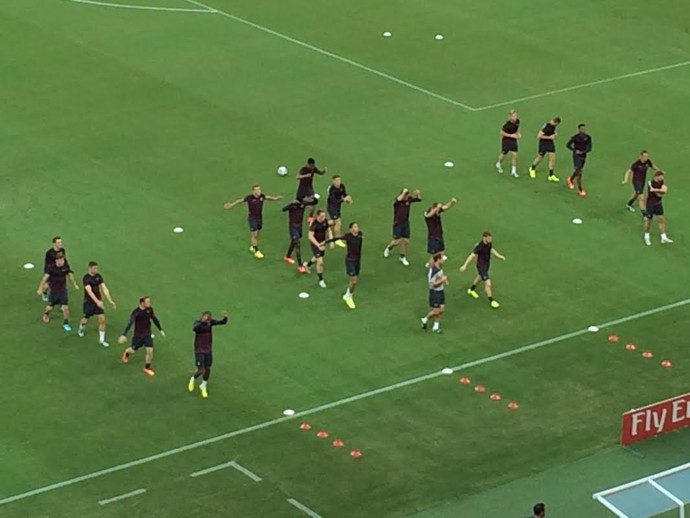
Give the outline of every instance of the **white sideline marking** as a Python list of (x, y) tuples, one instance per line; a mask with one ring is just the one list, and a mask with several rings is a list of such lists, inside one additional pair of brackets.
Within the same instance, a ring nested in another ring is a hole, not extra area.
[(230, 467), (232, 467), (238, 471), (251, 479), (256, 482), (262, 481), (262, 478), (257, 475), (248, 469), (242, 466), (238, 463), (234, 461), (229, 462), (225, 463), (205, 469), (195, 472), (190, 474), (191, 477), (197, 477), (201, 476)]
[(102, 506), (118, 501), (142, 494), (148, 491), (145, 489), (138, 489), (133, 491), (123, 494), (107, 499), (101, 500), (97, 503)]
[(250, 470), (242, 466), (238, 463), (233, 461), (231, 464), (233, 468), (242, 473), (251, 479), (256, 482), (261, 482), (262, 478), (257, 475)]
[(306, 514), (312, 518), (323, 518), (319, 514), (315, 512), (303, 504), (293, 498), (288, 498), (287, 501), (292, 505), (302, 511)]
[(473, 108), (472, 111), (482, 111), (490, 109), (514, 104), (525, 101), (536, 99), (567, 92), (617, 81), (624, 79), (632, 78), (654, 73), (673, 69), (683, 67), (690, 65), (690, 60), (677, 63), (625, 74), (603, 79), (580, 84), (549, 91), (523, 97), (502, 102), (484, 106)]
[(213, 9), (216, 13), (238, 22), (308, 49), (365, 71), (442, 101), (464, 109), (470, 111), (475, 111), (476, 109), (468, 105), (437, 93), (381, 71), (375, 69), (353, 60), (328, 51), (305, 42), (242, 18), (221, 10), (213, 8), (203, 3), (196, 0), (186, 0), (187, 2), (209, 10)]
[(69, 0), (76, 3), (77, 3), (116, 8), (142, 10), (156, 11), (179, 12), (204, 13), (216, 13), (216, 10), (209, 7), (204, 9), (184, 8), (159, 7), (112, 3), (93, 0)]
[[(7, 497), (0, 500), (0, 505), (6, 504), (65, 487), (161, 459), (231, 438), (267, 428), (288, 421), (292, 421), (297, 417), (309, 415), (405, 387), (444, 375), (438, 370), (431, 373), (338, 400), (296, 413), (294, 416), (277, 418), (175, 448), (132, 461), (114, 466)], [(472, 367), (489, 363), (570, 339), (582, 335), (590, 333), (585, 329), (576, 331), (500, 353), (453, 367), (454, 372)], [(690, 298), (610, 321), (599, 325), (600, 328), (610, 327), (619, 324), (628, 322), (690, 304)]]

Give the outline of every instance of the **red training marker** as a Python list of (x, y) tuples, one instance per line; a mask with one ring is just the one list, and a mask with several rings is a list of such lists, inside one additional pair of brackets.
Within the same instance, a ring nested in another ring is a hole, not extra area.
[(492, 393), (490, 396), (491, 399), (496, 401), (501, 400), (501, 397), (500, 393)]
[(667, 360), (663, 360), (661, 363), (662, 366), (666, 368), (670, 368), (672, 365), (671, 361)]
[(650, 351), (646, 351), (642, 353), (642, 356), (647, 359), (651, 358), (653, 357), (653, 353)]
[(309, 430), (311, 429), (311, 425), (310, 424), (305, 422), (305, 423), (300, 424), (299, 428), (302, 430)]
[(350, 452), (351, 457), (356, 458), (358, 458), (362, 456), (362, 452), (359, 450), (355, 449)]
[(609, 335), (608, 340), (611, 342), (617, 342), (619, 338), (618, 337), (617, 335), (613, 334), (611, 335)]
[(475, 386), (474, 390), (477, 392), (483, 393), (486, 390), (484, 386), (482, 385), (479, 385)]
[(636, 347), (634, 343), (628, 343), (627, 345), (626, 343), (626, 348), (628, 351), (632, 351), (636, 350)]
[(460, 379), (459, 377), (459, 382), (463, 384), (469, 384), (471, 381), (469, 377), (461, 377)]
[(337, 439), (333, 441), (332, 444), (335, 447), (342, 447), (344, 446), (344, 442), (342, 440), (338, 439)]
[(517, 402), (511, 402), (507, 405), (509, 409), (517, 409), (519, 406)]
[(328, 437), (328, 433), (325, 431), (320, 431), (315, 435), (319, 438), (326, 438)]

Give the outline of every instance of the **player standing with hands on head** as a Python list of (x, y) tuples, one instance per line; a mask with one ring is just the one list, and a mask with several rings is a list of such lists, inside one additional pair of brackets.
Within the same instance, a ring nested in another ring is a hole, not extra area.
[(492, 240), (492, 236), (490, 232), (484, 232), (481, 239), (475, 246), (473, 250), (464, 263), (460, 268), (461, 273), (465, 271), (470, 263), (476, 259), (477, 263), (477, 274), (471, 286), (467, 291), (468, 295), (476, 299), (480, 297), (476, 291), (476, 287), (480, 282), (484, 282), (485, 288), (485, 292), (488, 298), (491, 307), (495, 309), (500, 307), (499, 302), (493, 299), (492, 292), (492, 283), (489, 274), (491, 255), (505, 261), (506, 258), (493, 248)]
[(105, 340), (106, 321), (104, 312), (103, 295), (107, 299), (113, 309), (116, 309), (116, 305), (111, 296), (108, 288), (104, 282), (103, 278), (98, 271), (98, 263), (94, 261), (88, 262), (88, 269), (82, 280), (84, 288), (84, 293), (83, 316), (80, 322), (78, 332), (78, 336), (83, 337), (85, 334), (85, 327), (91, 317), (96, 315), (98, 319), (99, 339), (99, 344), (104, 347), (110, 346)]
[(349, 232), (341, 236), (336, 236), (321, 243), (322, 246), (328, 243), (341, 239), (345, 242), (347, 247), (345, 260), (346, 272), (348, 276), (348, 288), (343, 296), (343, 300), (349, 308), (354, 310), (356, 307), (353, 296), (357, 284), (361, 263), (361, 256), (363, 237), (358, 225), (355, 221), (349, 224)]
[(502, 163), (509, 152), (511, 155), (511, 177), (518, 178), (517, 168), (518, 154), (518, 141), (521, 136), (519, 130), (520, 122), (516, 110), (512, 109), (509, 113), (509, 117), (502, 127), (500, 132), (501, 136), (501, 151), (497, 159), (496, 168), (499, 173), (503, 173)]
[(644, 220), (643, 219), (644, 241), (647, 246), (651, 246), (651, 242), (649, 230), (652, 218), (656, 216), (660, 234), (660, 240), (661, 244), (669, 244), (674, 242), (666, 235), (666, 227), (662, 197), (668, 192), (668, 188), (664, 180), (664, 173), (661, 171), (657, 171), (654, 176), (653, 180), (649, 181)]
[(232, 202), (226, 202), (223, 209), (231, 209), (242, 202), (247, 203), (248, 211), (248, 222), (250, 234), (250, 252), (258, 259), (262, 259), (264, 256), (260, 250), (258, 244), (259, 234), (262, 228), (262, 214), (263, 204), (265, 200), (272, 201), (278, 201), (283, 199), (283, 196), (275, 196), (263, 194), (259, 185), (253, 185), (251, 194)]
[(79, 289), (72, 272), (62, 254), (58, 253), (55, 257), (54, 264), (47, 267), (46, 272), (41, 280), (37, 290), (37, 294), (43, 296), (46, 292), (45, 288), (47, 284), (50, 288), (47, 304), (42, 318), (44, 322), (48, 323), (50, 313), (55, 305), (60, 305), (63, 315), (63, 329), (68, 332), (72, 330), (69, 320), (68, 293), (66, 283), (68, 277), (75, 289)]
[(151, 322), (153, 322), (159, 330), (162, 336), (165, 337), (165, 333), (162, 328), (160, 322), (151, 306), (150, 297), (144, 296), (139, 299), (139, 305), (132, 312), (129, 320), (121, 335), (118, 339), (119, 344), (124, 344), (127, 339), (127, 334), (130, 328), (134, 325), (134, 331), (130, 347), (124, 350), (121, 356), (122, 363), (128, 363), (129, 357), (142, 347), (145, 347), (145, 365), (142, 371), (150, 376), (154, 376), (155, 372), (151, 369), (151, 365), (153, 357), (153, 349), (154, 345), (151, 330)]
[(573, 161), (574, 171), (571, 176), (566, 178), (567, 185), (571, 190), (574, 189), (574, 181), (576, 181), (578, 186), (578, 195), (582, 197), (586, 196), (586, 192), (582, 186), (582, 173), (585, 165), (587, 154), (592, 151), (592, 139), (590, 135), (586, 133), (586, 129), (585, 124), (578, 124), (578, 131), (575, 135), (571, 136), (566, 145), (567, 149), (571, 150), (573, 154)]
[[(313, 178), (315, 174), (322, 175), (326, 174), (327, 170), (326, 168), (320, 169), (316, 167), (316, 162), (314, 158), (308, 158), (307, 163), (302, 167), (301, 167), (296, 176), (299, 181), (296, 196), (297, 201), (301, 201), (308, 197), (316, 199), (318, 202), (318, 199), (315, 195), (315, 191), (313, 185)], [(311, 223), (313, 220), (316, 202), (311, 207), (307, 222)]]
[(633, 197), (626, 203), (626, 208), (632, 212), (635, 212), (633, 205), (637, 199), (640, 211), (645, 215), (645, 210), (644, 191), (646, 183), (647, 171), (650, 167), (656, 173), (661, 170), (654, 165), (649, 157), (648, 151), (642, 149), (639, 159), (632, 163), (629, 169), (625, 172), (622, 184), (625, 185), (629, 180), (632, 175)]
[(410, 235), (410, 225), (409, 221), (410, 209), (411, 203), (421, 202), (421, 190), (415, 189), (410, 196), (408, 188), (403, 188), (400, 193), (395, 199), (393, 205), (393, 213), (394, 211), (393, 224), (392, 240), (386, 247), (383, 254), (385, 258), (389, 257), (391, 250), (399, 244), (401, 247), (401, 252), (398, 260), (405, 266), (410, 266), (407, 257), (408, 246)]
[(428, 262), (428, 266), (432, 265), (434, 255), (438, 253), (442, 254), (444, 260), (446, 260), (445, 251), (445, 245), (443, 235), (443, 228), (441, 218), (441, 213), (453, 207), (457, 202), (457, 198), (452, 198), (448, 203), (444, 204), (437, 202), (433, 204), (424, 214), (425, 220), (427, 227), (427, 252), (432, 256)]
[(193, 330), (195, 334), (194, 345), (195, 363), (196, 369), (188, 383), (188, 391), (193, 393), (195, 386), (195, 380), (201, 376), (202, 380), (199, 388), (203, 398), (208, 398), (207, 388), (207, 384), (210, 377), (213, 360), (212, 352), (213, 334), (213, 327), (217, 325), (225, 325), (228, 321), (228, 311), (222, 311), (223, 318), (219, 320), (213, 319), (211, 311), (204, 311), (200, 319), (194, 322), (193, 326)]
[[(332, 176), (332, 182), (328, 189), (327, 209), (329, 218), (333, 221), (333, 227), (328, 229), (329, 238), (341, 234), (341, 207), (343, 202), (348, 204), (352, 203), (352, 198), (347, 192), (345, 185), (343, 184), (339, 175)], [(344, 248), (347, 245), (342, 241), (337, 241), (331, 244), (331, 249), (337, 245)]]
[(444, 260), (442, 253), (438, 253), (433, 256), (427, 277), (429, 288), (429, 304), (430, 310), (425, 317), (421, 318), (422, 329), (427, 330), (429, 318), (434, 320), (432, 330), (437, 333), (441, 333), (440, 325), (440, 321), (445, 309), (445, 296), (444, 287), (448, 284), (448, 280), (442, 269)]
[(529, 174), (532, 179), (536, 178), (536, 168), (541, 162), (544, 156), (548, 154), (548, 165), (549, 171), (547, 180), (553, 182), (559, 182), (560, 180), (555, 174), (554, 170), (555, 168), (556, 156), (555, 139), (557, 135), (556, 130), (561, 121), (560, 117), (555, 117), (544, 124), (538, 133), (538, 154), (529, 168)]

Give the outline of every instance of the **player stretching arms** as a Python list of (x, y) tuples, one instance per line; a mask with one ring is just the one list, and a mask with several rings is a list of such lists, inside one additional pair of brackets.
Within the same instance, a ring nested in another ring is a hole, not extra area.
[(586, 196), (586, 192), (582, 186), (582, 173), (585, 165), (587, 154), (592, 151), (592, 140), (590, 135), (586, 133), (586, 129), (585, 124), (578, 124), (578, 131), (575, 135), (571, 136), (566, 146), (573, 154), (573, 161), (574, 171), (571, 176), (566, 178), (566, 183), (571, 190), (574, 189), (574, 179), (577, 183), (578, 187), (578, 195), (582, 197)]
[(475, 246), (472, 252), (460, 268), (461, 273), (465, 271), (467, 267), (473, 260), (477, 259), (477, 275), (474, 280), (472, 285), (467, 291), (468, 295), (474, 298), (480, 298), (475, 289), (480, 282), (484, 282), (485, 286), (485, 292), (492, 308), (499, 308), (500, 304), (492, 296), (492, 283), (489, 277), (489, 268), (492, 255), (502, 260), (507, 259), (492, 247), (492, 236), (490, 232), (484, 232), (481, 239)]
[(150, 298), (146, 296), (140, 298), (138, 307), (133, 310), (127, 324), (118, 340), (119, 344), (124, 344), (127, 339), (126, 335), (131, 327), (134, 326), (134, 331), (130, 347), (124, 350), (121, 356), (122, 362), (128, 363), (130, 355), (134, 354), (140, 347), (145, 347), (145, 365), (142, 372), (154, 377), (155, 373), (151, 368), (154, 344), (151, 332), (151, 324), (152, 320), (164, 338), (165, 334), (157, 317), (151, 305)]
[(46, 284), (50, 287), (50, 291), (46, 307), (42, 318), (44, 322), (49, 323), (49, 314), (56, 305), (60, 305), (63, 315), (63, 329), (68, 332), (72, 330), (69, 320), (68, 293), (66, 285), (66, 279), (69, 278), (75, 289), (79, 289), (72, 272), (62, 254), (58, 253), (55, 257), (54, 264), (48, 266), (45, 273), (40, 282), (37, 290), (37, 294), (43, 296), (46, 292)]
[(225, 209), (230, 209), (243, 202), (247, 203), (248, 211), (248, 222), (250, 234), (250, 251), (258, 260), (264, 257), (263, 253), (259, 250), (258, 241), (260, 232), (262, 228), (262, 211), (264, 200), (273, 201), (283, 200), (283, 196), (273, 196), (263, 194), (259, 185), (253, 185), (251, 194), (232, 202), (227, 202), (223, 205)]
[(555, 117), (544, 124), (538, 133), (538, 154), (529, 168), (529, 174), (531, 178), (536, 178), (536, 167), (540, 164), (543, 159), (544, 155), (548, 155), (548, 163), (549, 171), (547, 180), (553, 182), (560, 182), (559, 178), (554, 173), (556, 157), (555, 139), (557, 135), (556, 130), (561, 121), (560, 117)]
[[(341, 235), (341, 207), (343, 202), (348, 203), (352, 203), (352, 198), (347, 193), (345, 185), (343, 184), (339, 175), (332, 176), (332, 182), (328, 189), (327, 211), (330, 218), (334, 223), (333, 228), (329, 228), (328, 233), (330, 239), (334, 235)], [(336, 245), (342, 247), (346, 247), (345, 243), (340, 241), (331, 244), (331, 249)]]
[(421, 202), (421, 192), (417, 189), (413, 192), (411, 197), (408, 188), (403, 188), (400, 193), (396, 198), (393, 205), (394, 216), (393, 221), (393, 235), (392, 240), (384, 250), (384, 257), (389, 257), (391, 250), (400, 243), (401, 251), (399, 260), (405, 267), (410, 265), (406, 257), (410, 235), (410, 226), (409, 221), (410, 207), (411, 203)]
[[(296, 196), (297, 201), (301, 201), (308, 197), (311, 198), (318, 199), (315, 195), (315, 191), (313, 185), (313, 180), (314, 174), (322, 175), (326, 174), (327, 168), (319, 169), (316, 166), (316, 162), (314, 158), (308, 158), (306, 165), (302, 166), (296, 176), (299, 181)], [(311, 207), (307, 222), (311, 223), (313, 219), (316, 202)]]
[(346, 304), (350, 309), (355, 309), (356, 306), (352, 296), (357, 284), (358, 278), (360, 272), (362, 243), (363, 241), (362, 234), (357, 223), (353, 222), (349, 224), (349, 232), (341, 236), (337, 236), (325, 241), (322, 245), (341, 239), (346, 243), (347, 248), (345, 260), (346, 272), (348, 276), (348, 287), (343, 297)]
[(326, 235), (333, 223), (328, 221), (324, 211), (318, 209), (315, 219), (310, 226), (308, 234), (308, 239), (310, 243), (313, 254), (312, 258), (306, 265), (307, 271), (315, 262), (316, 266), (316, 270), (319, 280), (319, 286), (323, 288), (327, 287), (323, 278), (325, 250), (322, 244), (326, 239)]
[(644, 241), (647, 246), (651, 245), (650, 235), (649, 230), (652, 218), (656, 215), (660, 236), (661, 244), (674, 243), (666, 234), (666, 226), (662, 198), (667, 193), (668, 189), (664, 182), (664, 173), (661, 171), (656, 171), (653, 180), (649, 182), (645, 213), (643, 222), (644, 236)]
[(116, 305), (112, 298), (103, 278), (98, 272), (98, 263), (94, 261), (88, 262), (88, 271), (84, 276), (82, 282), (84, 289), (83, 315), (78, 330), (78, 336), (83, 337), (85, 334), (85, 327), (91, 317), (97, 315), (98, 320), (99, 338), (99, 344), (104, 347), (110, 346), (105, 340), (105, 336), (106, 321), (104, 311), (104, 305), (102, 299), (104, 295), (114, 310)]
[(440, 325), (440, 321), (445, 309), (445, 296), (444, 287), (448, 284), (448, 280), (442, 269), (443, 263), (443, 255), (439, 253), (433, 256), (431, 264), (428, 271), (429, 297), (429, 302), (430, 310), (426, 316), (421, 319), (422, 329), (426, 330), (428, 326), (428, 322), (430, 318), (434, 320), (432, 330), (437, 333), (441, 333)]
[(445, 261), (447, 258), (445, 255), (445, 246), (443, 236), (443, 230), (441, 218), (441, 213), (454, 206), (457, 202), (456, 198), (452, 198), (447, 204), (443, 204), (439, 202), (433, 204), (424, 214), (427, 227), (427, 251), (431, 256), (427, 266), (431, 266), (434, 254), (441, 253)]
[(627, 202), (626, 207), (632, 212), (634, 212), (633, 204), (637, 200), (640, 211), (645, 215), (644, 191), (646, 182), (646, 176), (648, 168), (651, 168), (655, 173), (661, 170), (654, 165), (649, 157), (649, 153), (643, 149), (638, 160), (631, 164), (630, 168), (626, 170), (622, 184), (627, 184), (632, 175), (632, 184), (634, 192), (632, 198)]
[[(69, 268), (69, 264), (67, 260), (65, 250), (62, 246), (62, 240), (60, 236), (55, 236), (52, 240), (52, 246), (46, 251), (44, 261), (44, 274), (47, 273), (49, 267), (55, 266), (55, 260), (57, 255), (60, 254), (63, 256), (67, 268)], [(48, 293), (49, 283), (44, 285), (42, 296), (44, 303), (49, 301)]]
[(301, 250), (301, 241), (303, 229), (303, 218), (306, 206), (310, 205), (313, 206), (316, 202), (312, 195), (299, 200), (294, 200), (282, 208), (282, 212), (288, 212), (289, 223), (288, 227), (290, 239), (290, 244), (284, 257), (284, 261), (290, 264), (295, 264), (295, 260), (292, 257), (293, 250), (296, 254), (297, 260), (297, 269), (299, 273), (304, 273), (307, 271), (306, 266), (302, 263)]
[(509, 152), (511, 155), (511, 176), (515, 178), (519, 177), (517, 172), (518, 150), (518, 140), (521, 136), (519, 130), (520, 122), (516, 110), (512, 109), (509, 113), (509, 118), (502, 127), (500, 132), (501, 136), (501, 151), (497, 159), (496, 168), (499, 173), (503, 173), (502, 163)]
[(203, 398), (208, 398), (207, 388), (207, 384), (210, 377), (213, 359), (212, 354), (212, 345), (213, 339), (212, 328), (217, 325), (225, 325), (228, 321), (228, 311), (222, 311), (223, 318), (219, 320), (213, 319), (210, 311), (204, 311), (200, 319), (194, 322), (193, 326), (193, 330), (195, 334), (194, 344), (195, 362), (196, 369), (188, 383), (188, 391), (193, 393), (195, 385), (195, 381), (198, 377), (202, 376), (202, 381), (199, 388)]

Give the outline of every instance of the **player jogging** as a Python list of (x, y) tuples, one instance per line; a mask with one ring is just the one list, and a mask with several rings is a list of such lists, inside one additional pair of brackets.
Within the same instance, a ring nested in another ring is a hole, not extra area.
[[(55, 261), (57, 254), (62, 254), (65, 264), (69, 269), (69, 264), (67, 260), (65, 250), (62, 246), (62, 240), (60, 236), (55, 236), (52, 240), (52, 246), (46, 251), (44, 259), (44, 274), (47, 273), (49, 267), (55, 266)], [(44, 285), (43, 289), (42, 298), (45, 303), (49, 301), (48, 295), (49, 283)]]
[(358, 225), (355, 221), (349, 224), (349, 232), (341, 236), (337, 236), (325, 241), (322, 245), (341, 239), (346, 243), (347, 250), (345, 260), (346, 273), (348, 276), (348, 288), (342, 298), (346, 304), (351, 310), (356, 308), (353, 296), (357, 283), (361, 264), (361, 254), (363, 238)]
[(56, 305), (60, 305), (63, 316), (63, 329), (68, 332), (72, 330), (69, 320), (68, 293), (66, 283), (68, 277), (75, 289), (79, 289), (72, 272), (63, 255), (59, 252), (55, 257), (54, 264), (47, 266), (46, 271), (39, 284), (37, 291), (38, 295), (43, 296), (46, 292), (46, 285), (50, 286), (50, 290), (46, 307), (42, 318), (44, 322), (48, 323), (50, 313)]
[(502, 163), (509, 152), (511, 155), (511, 177), (518, 178), (517, 168), (518, 154), (518, 141), (521, 136), (519, 130), (520, 122), (516, 110), (511, 109), (509, 113), (509, 117), (502, 127), (500, 132), (501, 136), (501, 151), (497, 159), (496, 168), (499, 173), (503, 173)]
[(635, 212), (633, 205), (637, 199), (640, 211), (645, 215), (645, 208), (644, 191), (646, 183), (647, 171), (650, 167), (655, 173), (661, 171), (658, 167), (654, 165), (649, 157), (648, 151), (642, 150), (640, 154), (639, 159), (632, 163), (629, 169), (625, 172), (622, 184), (627, 184), (632, 175), (633, 197), (626, 203), (626, 208), (632, 212)]
[[(437, 202), (433, 204), (424, 214), (425, 220), (427, 227), (427, 251), (432, 257), (439, 252), (443, 255), (444, 260), (448, 260), (445, 254), (445, 246), (443, 236), (443, 228), (441, 218), (441, 213), (454, 206), (457, 202), (457, 198), (452, 198), (448, 203), (444, 204)], [(427, 266), (431, 265), (432, 259), (430, 258)]]
[[(327, 209), (329, 218), (334, 222), (333, 226), (328, 231), (328, 238), (341, 234), (341, 207), (343, 202), (350, 204), (352, 202), (352, 198), (347, 192), (345, 185), (343, 184), (339, 175), (332, 176), (332, 183), (328, 186)], [(346, 247), (344, 241), (338, 241), (330, 245), (332, 249), (337, 245), (341, 247)]]
[(442, 268), (444, 260), (442, 253), (437, 253), (432, 258), (431, 265), (429, 266), (427, 278), (429, 287), (429, 305), (430, 309), (426, 316), (421, 319), (422, 329), (427, 330), (429, 318), (434, 320), (432, 330), (437, 333), (441, 333), (440, 325), (440, 321), (445, 309), (445, 295), (444, 288), (448, 283), (447, 277), (444, 273)]
[(202, 398), (208, 398), (207, 384), (210, 377), (213, 360), (212, 352), (213, 334), (212, 328), (217, 325), (225, 325), (228, 321), (228, 311), (222, 311), (223, 318), (219, 320), (213, 319), (211, 311), (204, 311), (200, 319), (194, 322), (193, 326), (193, 330), (195, 334), (194, 345), (195, 363), (196, 369), (188, 383), (188, 391), (193, 393), (195, 386), (195, 380), (201, 376), (202, 381), (199, 387)]
[(668, 244), (673, 242), (666, 234), (666, 225), (663, 206), (662, 197), (668, 192), (668, 188), (664, 180), (664, 173), (661, 171), (656, 171), (652, 181), (649, 182), (644, 219), (643, 221), (644, 241), (647, 246), (651, 245), (650, 235), (649, 230), (652, 218), (656, 215), (660, 236), (660, 240), (661, 244)]
[(292, 253), (295, 252), (297, 260), (297, 269), (299, 273), (306, 273), (307, 270), (302, 261), (301, 250), (301, 242), (303, 230), (303, 219), (306, 206), (310, 205), (312, 206), (317, 203), (311, 195), (300, 200), (294, 200), (282, 208), (282, 212), (288, 212), (288, 227), (290, 242), (288, 249), (284, 257), (284, 261), (290, 264), (295, 264), (295, 260), (292, 257)]
[(283, 196), (275, 196), (263, 194), (259, 185), (253, 185), (251, 194), (232, 202), (227, 202), (223, 205), (225, 209), (231, 209), (242, 202), (247, 203), (248, 211), (248, 223), (250, 234), (250, 252), (258, 259), (265, 257), (260, 250), (258, 244), (259, 234), (262, 228), (262, 211), (264, 201), (278, 201), (283, 199)]
[(557, 135), (556, 130), (561, 121), (560, 117), (555, 117), (544, 124), (538, 133), (538, 153), (528, 170), (531, 178), (536, 178), (536, 167), (540, 164), (543, 159), (544, 155), (548, 155), (548, 165), (549, 171), (547, 180), (553, 182), (559, 182), (560, 180), (555, 174), (554, 170), (555, 168), (556, 156), (555, 139)]
[(566, 145), (567, 149), (571, 150), (573, 154), (573, 163), (574, 171), (571, 176), (566, 178), (567, 185), (571, 190), (574, 189), (574, 181), (577, 181), (578, 191), (578, 195), (582, 197), (586, 196), (586, 192), (582, 186), (582, 175), (586, 160), (587, 154), (592, 151), (592, 139), (590, 135), (586, 133), (586, 127), (584, 123), (577, 126), (578, 131), (575, 135), (571, 136)]
[[(327, 170), (326, 168), (320, 169), (316, 167), (316, 162), (314, 158), (308, 158), (307, 163), (301, 167), (296, 176), (299, 181), (297, 189), (296, 198), (299, 202), (307, 198), (319, 199), (315, 196), (315, 191), (313, 185), (313, 180), (314, 174), (322, 175), (326, 174)], [(316, 202), (311, 207), (307, 222), (311, 223), (313, 219)]]
[(386, 247), (383, 254), (385, 258), (389, 257), (391, 250), (400, 243), (401, 249), (399, 260), (404, 266), (410, 266), (407, 257), (408, 246), (410, 235), (410, 225), (409, 221), (410, 209), (411, 203), (421, 202), (421, 191), (417, 189), (413, 191), (412, 196), (407, 188), (403, 188), (400, 193), (395, 199), (393, 205), (393, 225), (392, 240)]
[(318, 283), (321, 288), (326, 288), (327, 286), (323, 278), (325, 250), (322, 244), (326, 239), (326, 235), (330, 230), (333, 222), (327, 220), (324, 210), (317, 210), (315, 220), (311, 223), (308, 234), (308, 239), (310, 243), (313, 254), (312, 259), (306, 263), (306, 269), (309, 270), (313, 264), (316, 264), (316, 270), (319, 281)]
[(489, 274), (491, 255), (503, 260), (507, 259), (493, 248), (492, 240), (492, 236), (490, 232), (484, 232), (481, 239), (475, 246), (471, 253), (460, 268), (461, 273), (465, 271), (470, 263), (476, 259), (477, 263), (477, 274), (471, 286), (467, 291), (468, 295), (476, 299), (480, 297), (476, 291), (477, 286), (480, 282), (484, 282), (485, 291), (491, 307), (495, 309), (500, 307), (499, 302), (493, 299), (492, 292), (492, 283)]
[(122, 362), (128, 363), (129, 357), (142, 347), (145, 347), (145, 365), (143, 369), (144, 373), (150, 376), (154, 376), (155, 374), (151, 367), (154, 343), (151, 331), (152, 320), (164, 338), (165, 334), (162, 328), (160, 322), (151, 306), (150, 297), (145, 296), (140, 298), (138, 306), (132, 311), (128, 322), (121, 335), (118, 340), (119, 344), (124, 344), (127, 339), (127, 334), (131, 327), (134, 326), (134, 330), (130, 346), (124, 350), (121, 356)]
[(98, 263), (94, 261), (88, 262), (88, 269), (82, 280), (84, 291), (83, 316), (78, 329), (78, 336), (83, 337), (85, 334), (85, 327), (91, 317), (96, 315), (98, 320), (99, 338), (99, 344), (104, 347), (110, 346), (105, 340), (106, 321), (104, 312), (103, 295), (115, 310), (117, 306), (111, 297), (109, 290), (104, 282), (103, 278), (98, 271)]

